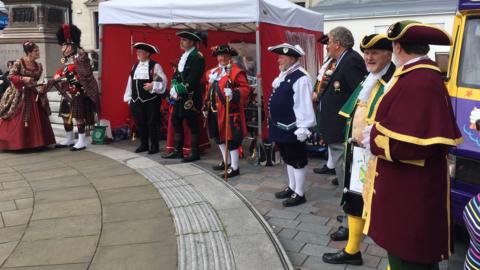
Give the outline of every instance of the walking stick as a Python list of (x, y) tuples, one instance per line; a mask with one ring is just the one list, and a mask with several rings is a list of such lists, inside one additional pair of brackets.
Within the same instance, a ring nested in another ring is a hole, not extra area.
[[(228, 161), (229, 155), (228, 140), (229, 120), (229, 107), (230, 97), (226, 96), (226, 104), (225, 131), (225, 143), (226, 145), (225, 150), (225, 154), (224, 175), (224, 181), (228, 183)], [(231, 70), (231, 63), (229, 63), (226, 67), (226, 72), (228, 80), (226, 84), (226, 87), (231, 89), (232, 85), (230, 76)]]

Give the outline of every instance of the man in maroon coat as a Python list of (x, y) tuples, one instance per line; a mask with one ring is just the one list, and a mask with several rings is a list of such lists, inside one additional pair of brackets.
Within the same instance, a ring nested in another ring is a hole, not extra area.
[(371, 152), (377, 157), (369, 165), (370, 181), (364, 191), (366, 225), (365, 230), (377, 244), (387, 250), (391, 270), (420, 269), (438, 269), (438, 262), (447, 259), (450, 254), (450, 228), (449, 181), (447, 167), (447, 156), (449, 148), (462, 142), (462, 138), (454, 117), (448, 93), (436, 64), (428, 58), (429, 44), (440, 45), (451, 45), (450, 37), (441, 29), (413, 21), (402, 21), (391, 25), (386, 36), (393, 41), (393, 60), (398, 68), (387, 86), (384, 94), (374, 110), (374, 124), (364, 130), (365, 138), (364, 143), (370, 146)]

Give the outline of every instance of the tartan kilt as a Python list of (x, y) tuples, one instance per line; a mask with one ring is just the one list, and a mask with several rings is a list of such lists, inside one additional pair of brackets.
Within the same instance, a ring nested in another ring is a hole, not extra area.
[(85, 119), (85, 123), (88, 127), (95, 124), (95, 105), (90, 99), (90, 98), (83, 93), (73, 96), (71, 102), (64, 98), (62, 98), (59, 111), (59, 116), (65, 118), (70, 117), (70, 113), (72, 113), (72, 118), (77, 119)]

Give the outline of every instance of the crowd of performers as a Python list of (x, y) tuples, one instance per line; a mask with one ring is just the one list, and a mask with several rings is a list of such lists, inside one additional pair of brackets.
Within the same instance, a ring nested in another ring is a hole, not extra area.
[[(305, 143), (314, 130), (322, 134), (321, 143), (328, 146), (328, 163), (322, 168), (316, 168), (315, 173), (336, 174), (336, 182), (342, 195), (341, 204), (346, 215), (346, 224), (330, 235), (333, 241), (348, 240), (347, 245), (338, 252), (322, 254), (324, 263), (359, 265), (363, 263), (360, 246), (363, 235), (368, 235), (388, 252), (389, 269), (438, 269), (438, 262), (449, 257), (451, 250), (448, 177), (446, 156), (449, 148), (462, 142), (461, 134), (456, 124), (448, 94), (436, 63), (428, 58), (429, 45), (451, 45), (451, 39), (443, 30), (415, 21), (400, 21), (390, 26), (386, 34), (372, 34), (364, 37), (359, 47), (363, 57), (353, 49), (354, 41), (351, 32), (343, 27), (336, 27), (318, 40), (326, 46), (327, 55), (315, 84), (298, 61), (306, 54), (299, 45), (285, 43), (267, 48), (270, 52), (277, 55), (279, 74), (272, 82), (272, 92), (266, 110), (270, 142), (274, 142), (286, 166), (288, 181), (285, 188), (274, 194), (286, 208), (306, 203), (305, 185), (307, 158)], [(138, 61), (132, 67), (125, 90), (124, 100), (129, 106), (137, 127), (140, 143), (135, 152), (159, 153), (160, 105), (165, 97), (170, 103), (169, 119), (173, 134), (172, 146), (161, 158), (191, 162), (200, 159), (201, 131), (205, 128), (221, 153), (222, 160), (212, 168), (223, 172), (221, 176), (227, 178), (239, 175), (239, 148), (247, 132), (244, 108), (250, 91), (245, 71), (231, 61), (239, 53), (227, 44), (219, 44), (211, 49), (212, 56), (216, 57), (218, 65), (206, 68), (205, 60), (198, 47), (206, 38), (202, 32), (183, 30), (177, 33), (183, 53), (176, 64), (173, 77), (169, 82), (160, 64), (150, 58), (160, 52), (154, 45), (142, 42), (134, 43)], [(35, 61), (39, 58), (38, 46), (28, 41), (23, 44), (25, 56), (14, 62), (8, 75), (11, 85), (5, 92), (0, 102), (0, 150), (14, 150), (46, 146), (69, 147), (73, 152), (86, 148), (85, 131), (93, 125), (100, 110), (98, 87), (88, 58), (80, 45), (80, 31), (75, 25), (68, 24), (61, 27), (57, 35), (61, 46), (63, 67), (49, 81), (41, 83), (42, 66)], [(50, 111), (46, 93), (54, 86), (62, 96), (59, 115), (63, 120), (66, 138), (57, 145), (48, 119)], [(360, 156), (363, 161), (363, 177), (358, 176), (356, 168)], [(78, 131), (78, 140), (74, 140), (74, 122)], [(185, 156), (184, 149), (187, 144), (190, 151)], [(203, 88), (202, 79), (208, 83)]]

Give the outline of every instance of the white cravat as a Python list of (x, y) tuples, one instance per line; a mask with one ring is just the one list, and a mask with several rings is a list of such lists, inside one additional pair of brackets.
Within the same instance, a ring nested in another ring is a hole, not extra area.
[(149, 60), (145, 61), (142, 61), (138, 64), (134, 74), (133, 77), (134, 80), (148, 80), (149, 78)]
[(186, 51), (184, 52), (181, 57), (178, 66), (178, 70), (179, 72), (183, 72), (185, 65), (185, 64), (190, 53), (194, 50), (195, 50), (195, 47), (193, 47)]
[(369, 98), (370, 98), (371, 92), (377, 84), (379, 79), (387, 72), (391, 64), (390, 62), (389, 64), (384, 67), (380, 72), (376, 73), (369, 73), (369, 74), (362, 85), (362, 89), (358, 97), (359, 100), (365, 103), (368, 102)]
[(272, 85), (273, 88), (277, 88), (284, 80), (286, 76), (294, 71), (300, 67), (300, 63), (297, 61), (296, 63), (291, 66), (286, 70), (285, 71), (281, 71), (279, 75), (273, 80)]

